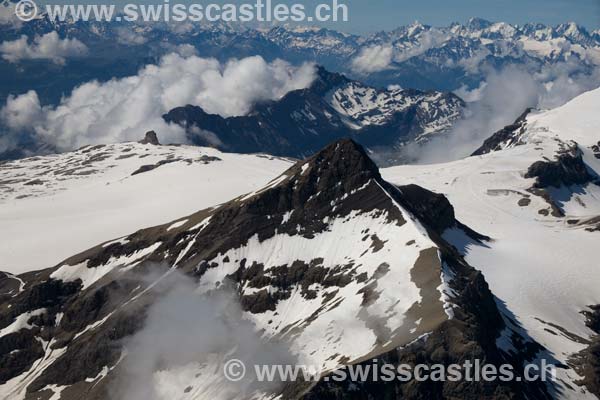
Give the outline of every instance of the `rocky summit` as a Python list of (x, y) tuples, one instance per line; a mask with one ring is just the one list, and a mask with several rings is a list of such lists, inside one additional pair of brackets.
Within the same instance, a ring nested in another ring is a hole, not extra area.
[[(60, 395), (61, 399), (135, 398), (140, 392), (133, 390), (136, 374), (149, 370), (148, 394), (176, 393), (179, 399), (195, 399), (211, 390), (213, 398), (245, 398), (247, 391), (262, 398), (346, 398), (345, 392), (377, 397), (394, 391), (407, 398), (438, 397), (445, 393), (461, 393), (461, 383), (389, 385), (366, 384), (350, 389), (342, 383), (302, 382), (265, 386), (250, 381), (243, 391), (220, 375), (224, 355), (243, 357), (253, 353), (242, 344), (251, 340), (228, 336), (245, 328), (256, 343), (251, 348), (281, 348), (286, 358), (317, 366), (327, 373), (343, 366), (380, 358), (394, 362), (458, 362), (474, 355), (490, 363), (521, 363), (540, 347), (528, 337), (515, 334), (530, 352), (511, 355), (500, 350), (495, 341), (506, 325), (481, 273), (470, 267), (456, 249), (442, 238), (443, 231), (457, 229), (475, 246), (484, 246), (487, 239), (456, 220), (453, 208), (446, 198), (415, 185), (397, 187), (384, 181), (363, 148), (352, 140), (344, 139), (333, 143), (305, 161), (298, 162), (261, 189), (163, 225), (153, 227), (95, 246), (50, 268), (18, 275), (2, 274), (1, 286), (0, 377), (3, 397), (35, 399)], [(471, 398), (500, 398), (525, 395), (547, 396), (547, 387), (500, 382), (470, 385)], [(208, 304), (234, 314), (217, 345), (197, 333), (197, 326), (219, 326), (223, 319), (212, 320)], [(175, 304), (182, 319), (156, 325), (156, 315)], [(138, 353), (147, 342), (153, 346)], [(140, 353), (148, 356), (140, 364)], [(187, 286), (195, 289), (184, 295)]]

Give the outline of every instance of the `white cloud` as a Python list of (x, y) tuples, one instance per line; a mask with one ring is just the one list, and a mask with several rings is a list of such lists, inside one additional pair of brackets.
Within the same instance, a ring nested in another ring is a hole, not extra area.
[(117, 37), (117, 41), (122, 44), (129, 45), (142, 45), (147, 42), (147, 38), (141, 33), (136, 31), (136, 30), (129, 27), (116, 28)]
[(170, 43), (162, 43), (161, 45), (165, 51), (165, 53), (174, 53), (178, 54), (183, 57), (188, 57), (198, 55), (198, 51), (193, 45), (189, 44), (184, 44), (174, 45)]
[[(244, 316), (237, 292), (231, 289), (235, 284), (228, 282), (206, 294), (199, 294), (197, 283), (193, 279), (177, 272), (162, 275), (152, 274), (152, 281), (146, 274), (140, 278), (150, 287), (156, 301), (148, 307), (144, 327), (124, 340), (125, 356), (120, 363), (121, 372), (108, 384), (108, 398), (134, 400), (162, 400), (183, 397), (177, 396), (199, 370), (207, 367), (205, 372), (223, 370), (218, 355), (227, 355), (227, 359), (236, 359), (247, 365), (294, 365), (300, 361), (291, 352), (286, 341), (265, 339), (250, 320)], [(282, 387), (281, 381), (268, 382), (259, 379), (250, 370), (248, 375), (235, 382), (215, 375), (212, 380), (195, 381), (195, 390), (219, 388), (205, 398), (250, 398), (252, 393), (279, 393)], [(164, 272), (168, 267), (153, 266), (152, 270)]]
[(433, 29), (429, 31), (424, 31), (417, 36), (416, 42), (412, 42), (406, 45), (406, 48), (397, 48), (393, 58), (395, 62), (401, 63), (411, 58), (425, 54), (429, 50), (441, 46), (448, 38), (446, 34), (436, 29)]
[(540, 95), (539, 108), (548, 109), (560, 106), (582, 93), (597, 88), (600, 84), (600, 67), (595, 68), (589, 74), (581, 70), (581, 65), (579, 60), (571, 58), (569, 60), (559, 63), (547, 65), (540, 70), (533, 74), (534, 79), (542, 83), (543, 87)]
[(0, 44), (0, 52), (5, 60), (12, 62), (17, 62), (21, 60), (34, 59), (48, 59), (58, 64), (64, 64), (67, 58), (78, 57), (85, 55), (89, 50), (83, 43), (76, 39), (60, 39), (57, 32), (53, 31), (42, 36), (36, 36), (30, 45), (27, 36), (23, 35), (18, 39), (13, 41), (5, 41)]
[(210, 131), (201, 129), (194, 125), (195, 126), (192, 126), (190, 130), (192, 134), (198, 137), (203, 140), (207, 143), (213, 146), (222, 146), (223, 144), (216, 134)]
[(179, 44), (175, 50), (176, 53), (183, 57), (188, 57), (198, 55), (198, 51), (197, 50), (193, 45), (187, 44)]
[(487, 48), (483, 47), (478, 47), (469, 58), (462, 58), (456, 63), (460, 66), (469, 74), (476, 74), (480, 72), (481, 65), (483, 64), (486, 59), (491, 53)]
[(468, 103), (472, 103), (481, 100), (483, 96), (483, 92), (487, 85), (487, 81), (482, 81), (477, 88), (469, 89), (465, 84), (458, 89), (454, 91), (454, 95), (455, 94)]
[(29, 129), (41, 142), (53, 144), (60, 150), (70, 150), (86, 144), (91, 144), (138, 140), (145, 131), (154, 129), (164, 143), (185, 142), (185, 134), (180, 126), (166, 124), (162, 118), (163, 114), (176, 107), (190, 104), (199, 106), (209, 113), (231, 116), (246, 114), (256, 102), (279, 99), (289, 91), (309, 86), (315, 78), (315, 67), (307, 63), (300, 67), (294, 67), (280, 60), (268, 63), (260, 57), (251, 57), (222, 64), (214, 59), (201, 58), (194, 56), (185, 58), (177, 54), (170, 54), (163, 57), (158, 65), (148, 65), (141, 69), (137, 75), (103, 82), (94, 81), (86, 83), (76, 88), (56, 106), (40, 106), (34, 91), (10, 98), (0, 115), (5, 125), (17, 130), (29, 125)]
[(30, 91), (22, 95), (18, 96), (9, 95), (7, 99), (6, 104), (0, 111), (0, 119), (8, 129), (0, 134), (0, 153), (16, 149), (19, 142), (19, 135), (15, 133), (23, 130), (28, 131), (28, 128), (36, 124), (41, 120), (43, 115), (38, 96), (35, 91)]
[(408, 42), (392, 44), (380, 44), (362, 48), (358, 55), (352, 61), (352, 68), (354, 72), (366, 74), (382, 71), (390, 68), (392, 62), (401, 63), (413, 57), (419, 56), (431, 49), (440, 46), (448, 39), (446, 34), (436, 29), (431, 29), (433, 30), (420, 32), (413, 36), (412, 40)]
[(24, 129), (31, 126), (40, 121), (42, 115), (42, 111), (37, 93), (34, 91), (30, 91), (22, 95), (18, 96), (9, 95), (5, 106), (0, 111), (0, 118), (5, 122), (9, 129), (14, 130)]
[(394, 51), (391, 46), (383, 45), (374, 45), (374, 46), (363, 48), (358, 55), (352, 61), (352, 68), (355, 72), (362, 73), (369, 73), (378, 72), (389, 68), (392, 61)]
[(561, 63), (551, 66), (543, 67), (540, 72), (533, 74), (523, 66), (512, 65), (501, 70), (488, 70), (485, 81), (479, 87), (472, 90), (462, 88), (455, 92), (469, 101), (466, 118), (457, 122), (450, 132), (438, 137), (423, 145), (406, 146), (403, 150), (407, 158), (419, 163), (429, 163), (444, 162), (459, 159), (469, 155), (496, 131), (511, 123), (529, 107), (547, 109), (560, 106), (584, 92), (600, 86), (600, 68), (590, 74), (576, 73), (577, 64)]
[(4, 25), (5, 26), (9, 26), (13, 27), (18, 28), (22, 26), (22, 22), (16, 17), (15, 12), (15, 4), (10, 2), (5, 1), (0, 4), (0, 26)]

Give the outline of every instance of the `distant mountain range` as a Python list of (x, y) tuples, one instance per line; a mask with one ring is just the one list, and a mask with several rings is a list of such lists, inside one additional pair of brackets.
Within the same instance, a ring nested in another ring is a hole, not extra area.
[[(129, 23), (71, 22), (50, 22), (45, 17), (19, 27), (5, 25), (0, 27), (3, 40), (14, 40), (25, 34), (29, 38), (56, 30), (61, 37), (74, 37), (95, 50), (83, 58), (71, 59), (66, 66), (47, 65), (38, 61), (24, 61), (16, 65), (0, 60), (0, 102), (10, 93), (21, 93), (30, 89), (36, 89), (44, 102), (57, 102), (61, 95), (82, 82), (98, 78), (102, 80), (134, 74), (140, 66), (156, 61), (166, 52), (177, 51), (179, 45), (190, 44), (203, 57), (209, 56), (224, 60), (254, 55), (260, 55), (269, 60), (280, 58), (296, 63), (313, 61), (331, 71), (344, 73), (350, 77), (378, 87), (386, 87), (391, 84), (413, 89), (453, 91), (463, 86), (478, 87), (483, 77), (483, 66), (499, 67), (517, 64), (533, 70), (569, 62), (569, 72), (589, 72), (600, 66), (600, 30), (591, 32), (573, 23), (552, 27), (541, 24), (529, 24), (517, 26), (474, 18), (466, 24), (453, 24), (447, 27), (438, 28), (416, 23), (387, 32), (380, 32), (366, 36), (350, 35), (327, 29), (281, 26), (268, 29), (245, 29), (225, 24), (181, 24), (167, 26), (159, 23), (135, 26)], [(369, 64), (376, 59), (375, 65)]]
[[(37, 36), (54, 31), (62, 38), (76, 38), (94, 51), (56, 63), (36, 59), (0, 60), (0, 105), (10, 95), (35, 90), (42, 105), (57, 104), (78, 85), (94, 80), (107, 81), (114, 78), (136, 75), (142, 66), (158, 63), (165, 53), (176, 52), (217, 58), (222, 61), (259, 54), (268, 61), (280, 58), (297, 64), (312, 61), (320, 65), (318, 82), (308, 89), (295, 91), (274, 102), (255, 104), (250, 114), (230, 118), (208, 114), (200, 108), (182, 104), (165, 114), (165, 120), (185, 125), (192, 143), (213, 146), (226, 151), (261, 152), (296, 157), (308, 156), (333, 140), (349, 136), (372, 151), (386, 147), (386, 155), (376, 160), (384, 164), (401, 162), (396, 150), (404, 144), (426, 140), (435, 134), (447, 131), (462, 114), (464, 103), (448, 91), (480, 88), (490, 70), (516, 65), (527, 70), (547, 88), (552, 88), (555, 80), (576, 77), (578, 83), (573, 89), (576, 93), (600, 79), (600, 31), (591, 32), (575, 24), (564, 24), (553, 27), (537, 24), (518, 26), (472, 18), (468, 23), (439, 28), (416, 23), (390, 31), (365, 36), (349, 35), (326, 29), (281, 26), (268, 29), (245, 29), (225, 24), (135, 25), (122, 23), (76, 22), (51, 22), (44, 16), (29, 24), (0, 26), (3, 40), (15, 40), (24, 35), (31, 41)], [(23, 134), (18, 148), (2, 154), (1, 158), (23, 157), (22, 149), (33, 149), (34, 153), (43, 145)]]

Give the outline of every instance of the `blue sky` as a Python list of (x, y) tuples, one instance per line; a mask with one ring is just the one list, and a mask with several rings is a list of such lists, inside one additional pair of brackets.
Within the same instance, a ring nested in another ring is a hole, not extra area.
[[(388, 30), (400, 25), (408, 24), (417, 20), (425, 24), (443, 26), (455, 21), (464, 22), (475, 16), (495, 21), (503, 21), (511, 23), (522, 24), (528, 22), (540, 22), (554, 25), (564, 22), (573, 21), (593, 30), (600, 28), (600, 0), (416, 0), (344, 0), (349, 5), (351, 22), (336, 27), (342, 30), (353, 32), (371, 32), (379, 30)], [(312, 0), (304, 1), (308, 4), (317, 2)]]

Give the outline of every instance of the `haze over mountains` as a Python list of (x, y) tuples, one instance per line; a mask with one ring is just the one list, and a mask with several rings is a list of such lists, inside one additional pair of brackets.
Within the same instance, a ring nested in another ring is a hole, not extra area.
[[(40, 36), (56, 31), (61, 38), (74, 38), (95, 51), (85, 54), (75, 52), (64, 57), (68, 65), (72, 63), (69, 76), (71, 84), (54, 91), (51, 86), (66, 85), (65, 79), (58, 79), (39, 92), (44, 103), (58, 101), (62, 92), (69, 91), (78, 84), (95, 78), (101, 80), (135, 74), (140, 66), (156, 60), (164, 54), (173, 51), (196, 53), (203, 57), (215, 57), (221, 61), (258, 55), (269, 61), (279, 58), (295, 63), (312, 61), (334, 72), (343, 72), (368, 84), (383, 87), (392, 84), (423, 90), (456, 90), (465, 85), (470, 88), (478, 87), (490, 67), (500, 69), (504, 66), (518, 64), (534, 74), (546, 75), (545, 80), (567, 72), (588, 74), (600, 64), (600, 31), (591, 32), (573, 23), (562, 24), (554, 27), (538, 24), (519, 26), (473, 18), (466, 24), (453, 24), (447, 27), (433, 27), (417, 23), (387, 32), (380, 32), (366, 36), (349, 35), (326, 29), (284, 26), (261, 30), (239, 28), (225, 24), (181, 24), (166, 26), (158, 23), (132, 28), (130, 24), (108, 23), (56, 22), (40, 19), (34, 23), (18, 26), (4, 25), (2, 29), (4, 41), (17, 39), (24, 34), (31, 42), (36, 34)], [(30, 68), (35, 68), (36, 60), (21, 59), (23, 71), (16, 73), (15, 66), (5, 61), (2, 68), (14, 71), (17, 79), (2, 81), (3, 94), (22, 92), (23, 82), (18, 78), (29, 74), (31, 80), (29, 89), (37, 89), (36, 83), (43, 75), (29, 73)], [(114, 63), (121, 63), (121, 68), (104, 69)], [(4, 50), (4, 59), (12, 53)]]

